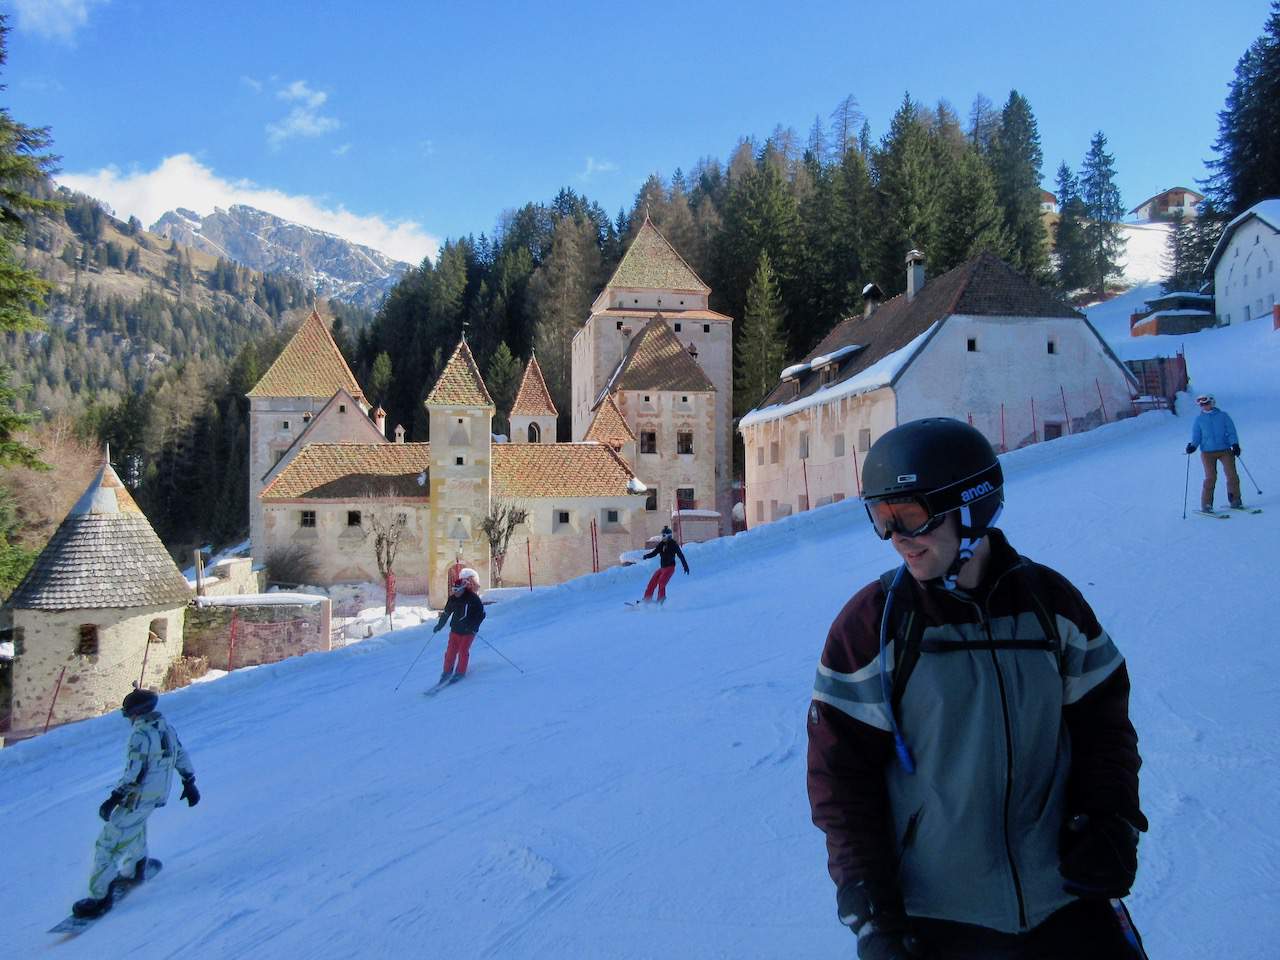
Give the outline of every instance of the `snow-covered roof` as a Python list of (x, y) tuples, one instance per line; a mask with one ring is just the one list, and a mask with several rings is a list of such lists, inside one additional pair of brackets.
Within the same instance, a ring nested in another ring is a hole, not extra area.
[(1224, 229), (1207, 264), (1205, 273), (1207, 278), (1212, 279), (1217, 263), (1225, 251), (1236, 229), (1250, 218), (1256, 218), (1265, 223), (1275, 231), (1280, 233), (1280, 198), (1270, 198), (1259, 202), (1230, 221)]
[(847, 380), (819, 389), (816, 393), (782, 404), (777, 404), (751, 411), (742, 417), (739, 423), (741, 429), (760, 423), (778, 419), (799, 411), (844, 397), (864, 393), (887, 386), (891, 382), (938, 327), (941, 321), (937, 321), (903, 347), (887, 355), (871, 366)]
[(317, 605), (325, 601), (327, 597), (298, 592), (281, 592), (250, 594), (196, 597), (196, 606), (203, 607), (273, 606), (277, 605), (286, 606)]
[(12, 660), (14, 656), (14, 642), (5, 642), (0, 644), (0, 660)]
[(674, 509), (671, 515), (674, 518), (697, 518), (718, 519), (721, 515), (718, 511), (702, 509)]
[(637, 478), (633, 477), (627, 482), (627, 488), (629, 492), (638, 494), (647, 492), (648, 488), (644, 483)]

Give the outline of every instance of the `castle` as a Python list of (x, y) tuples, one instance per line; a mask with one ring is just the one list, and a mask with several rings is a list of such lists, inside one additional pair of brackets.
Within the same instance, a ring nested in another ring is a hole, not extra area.
[(535, 357), (529, 358), (510, 414), (511, 442), (496, 442), (490, 431), (495, 406), (465, 339), (457, 344), (425, 401), (431, 441), (406, 443), (400, 425), (388, 438), (385, 412), (372, 409), (319, 315), (313, 312), (250, 392), (251, 553), (258, 562), (303, 557), (317, 584), (377, 581), (373, 531), (397, 527), (400, 547), (394, 569), (402, 591), (441, 596), (450, 566), (460, 561), (477, 569), (486, 584), (498, 581), (483, 526), (497, 504), (511, 505), (527, 515), (512, 535), (505, 560), (500, 581), (511, 586), (553, 583), (610, 565), (675, 522), (687, 540), (720, 535), (731, 497), (732, 318), (708, 309), (709, 289), (647, 218), (572, 342), (572, 443), (555, 442), (557, 412)]

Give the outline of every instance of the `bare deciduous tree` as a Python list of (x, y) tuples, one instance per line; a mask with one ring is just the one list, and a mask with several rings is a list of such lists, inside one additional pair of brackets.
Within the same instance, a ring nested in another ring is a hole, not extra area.
[(390, 490), (383, 495), (373, 491), (367, 491), (364, 498), (372, 505), (362, 512), (362, 520), (367, 520), (364, 538), (372, 536), (376, 563), (386, 591), (385, 613), (389, 616), (394, 613), (395, 605), (394, 582), (394, 567), (399, 546), (406, 532), (408, 516), (406, 510), (398, 509), (390, 504), (378, 504), (379, 500), (391, 496)]
[(515, 527), (526, 521), (528, 514), (526, 510), (515, 505), (512, 501), (494, 497), (488, 514), (480, 525), (489, 543), (491, 558), (491, 578), (493, 586), (502, 586), (501, 570), (506, 551)]

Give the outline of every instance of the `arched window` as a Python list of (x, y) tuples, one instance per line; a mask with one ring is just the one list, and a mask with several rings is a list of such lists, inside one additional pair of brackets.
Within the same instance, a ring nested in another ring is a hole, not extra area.
[(531, 422), (528, 427), (528, 443), (540, 443), (540, 430), (539, 425), (535, 422)]

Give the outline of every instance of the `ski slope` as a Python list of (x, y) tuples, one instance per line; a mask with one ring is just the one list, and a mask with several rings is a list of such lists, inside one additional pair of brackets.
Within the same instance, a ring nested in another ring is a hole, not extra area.
[[(849, 501), (805, 513), (743, 535), (687, 548), (693, 575), (676, 574), (665, 609), (630, 611), (621, 601), (638, 597), (649, 567), (618, 569), (491, 607), (466, 680), (428, 700), (419, 693), (436, 679), (444, 643), (424, 626), (394, 632), (340, 650), (247, 670), (164, 696), (161, 703), (192, 755), (204, 800), (192, 810), (174, 800), (151, 819), (150, 846), (166, 870), (81, 937), (57, 946), (57, 957), (294, 960), (298, 958), (852, 958), (853, 938), (837, 924), (821, 834), (810, 824), (805, 789), (805, 716), (814, 668), (829, 621), (853, 591), (894, 563), (891, 548), (872, 537), (860, 505)], [(1007, 455), (1006, 530), (1016, 548), (1061, 570), (1081, 588), (1128, 658), (1143, 759), (1142, 798), (1151, 822), (1130, 907), (1156, 959), (1275, 958), (1280, 935), (1280, 844), (1275, 807), (1280, 785), (1280, 650), (1274, 625), (1280, 512), (1280, 334), (1257, 322), (1180, 338), (1198, 389), (1212, 389), (1239, 426), (1246, 460), (1265, 495), (1244, 477), (1245, 497), (1268, 512), (1225, 520), (1181, 519), (1190, 419), (1158, 412)], [(0, 751), (0, 821), (5, 828), (0, 957), (41, 956), (55, 939), (45, 933), (84, 892), (99, 806), (121, 771), (127, 726), (111, 714)], [(398, 691), (394, 689), (426, 644), (426, 651)]]

